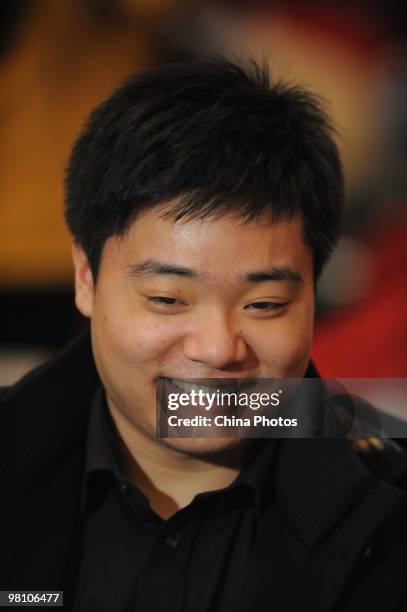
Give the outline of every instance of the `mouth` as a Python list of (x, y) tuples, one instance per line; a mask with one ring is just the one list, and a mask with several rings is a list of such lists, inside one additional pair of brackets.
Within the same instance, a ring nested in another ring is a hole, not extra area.
[(207, 393), (213, 393), (217, 391), (228, 393), (237, 392), (253, 387), (258, 379), (230, 378), (194, 378), (186, 379), (163, 377), (159, 377), (161, 381), (174, 387), (183, 392), (190, 393), (191, 391)]
[(158, 403), (167, 414), (169, 399), (173, 396), (179, 396), (179, 403), (180, 412), (186, 417), (193, 416), (197, 414), (209, 415), (242, 415), (247, 409), (246, 401), (240, 402), (242, 395), (246, 396), (252, 392), (254, 387), (262, 379), (224, 378), (201, 379), (196, 378), (184, 379), (178, 378), (160, 377), (157, 381)]

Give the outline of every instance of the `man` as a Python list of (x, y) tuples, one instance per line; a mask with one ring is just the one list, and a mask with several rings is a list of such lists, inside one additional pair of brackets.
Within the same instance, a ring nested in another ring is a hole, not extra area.
[(90, 320), (90, 330), (49, 363), (34, 371), (5, 393), (2, 406), (1, 517), (1, 589), (64, 590), (65, 608), (78, 611), (173, 610), (220, 612), (232, 610), (399, 610), (406, 603), (403, 565), (407, 558), (404, 485), (407, 469), (403, 453), (383, 454), (380, 478), (368, 469), (347, 440), (250, 440), (239, 437), (156, 437), (156, 391), (159, 380), (188, 389), (188, 379), (240, 379), (317, 377), (310, 358), (313, 329), (315, 284), (337, 239), (343, 196), (342, 168), (329, 123), (316, 98), (299, 88), (270, 83), (266, 71), (253, 63), (245, 68), (220, 58), (161, 67), (129, 81), (94, 112), (74, 148), (68, 170), (66, 218), (71, 231), (77, 308)]

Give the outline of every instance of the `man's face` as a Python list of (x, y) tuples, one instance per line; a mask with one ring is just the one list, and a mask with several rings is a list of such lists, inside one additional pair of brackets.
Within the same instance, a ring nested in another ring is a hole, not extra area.
[[(124, 236), (108, 238), (103, 249), (98, 280), (95, 288), (86, 257), (80, 247), (74, 245), (73, 250), (76, 273), (76, 302), (80, 311), (91, 319), (92, 343), (96, 365), (105, 389), (110, 410), (133, 432), (155, 440), (156, 410), (156, 384), (159, 377), (174, 379), (203, 378), (299, 378), (304, 375), (309, 358), (313, 332), (314, 296), (312, 252), (304, 242), (301, 216), (272, 222), (267, 218), (246, 224), (241, 219), (228, 215), (218, 219), (179, 221), (159, 218), (163, 208), (156, 207), (140, 214)], [(176, 450), (197, 455), (220, 452), (239, 443), (234, 438), (171, 438), (156, 441)]]

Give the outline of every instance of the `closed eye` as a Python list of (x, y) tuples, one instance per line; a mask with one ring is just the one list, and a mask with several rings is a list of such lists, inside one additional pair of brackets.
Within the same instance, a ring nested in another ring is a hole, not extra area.
[(179, 300), (175, 298), (164, 296), (155, 296), (147, 298), (149, 301), (155, 304), (168, 305), (175, 305), (182, 304), (184, 303)]
[(246, 306), (245, 308), (263, 311), (274, 311), (279, 310), (283, 308), (288, 304), (286, 303), (278, 303), (263, 301), (265, 302), (255, 302)]

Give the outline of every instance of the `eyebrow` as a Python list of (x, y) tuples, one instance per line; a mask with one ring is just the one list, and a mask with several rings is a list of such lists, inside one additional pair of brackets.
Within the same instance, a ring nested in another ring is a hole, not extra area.
[(149, 277), (159, 275), (175, 275), (190, 278), (198, 278), (199, 275), (196, 272), (189, 268), (173, 264), (168, 264), (153, 260), (147, 260), (140, 264), (134, 264), (127, 267), (129, 274), (134, 277)]
[[(161, 275), (173, 275), (188, 278), (198, 279), (200, 276), (197, 272), (190, 268), (173, 264), (169, 264), (154, 260), (149, 259), (139, 264), (133, 264), (126, 267), (130, 276), (137, 278), (143, 278)], [(242, 280), (251, 284), (272, 281), (283, 281), (298, 285), (303, 285), (304, 281), (300, 273), (286, 266), (280, 267), (272, 267), (268, 269), (249, 273), (242, 275)]]
[(304, 281), (300, 273), (291, 269), (291, 268), (285, 266), (281, 267), (273, 267), (267, 270), (257, 272), (253, 272), (243, 276), (247, 282), (254, 283), (273, 281), (285, 281), (297, 285), (303, 285)]

